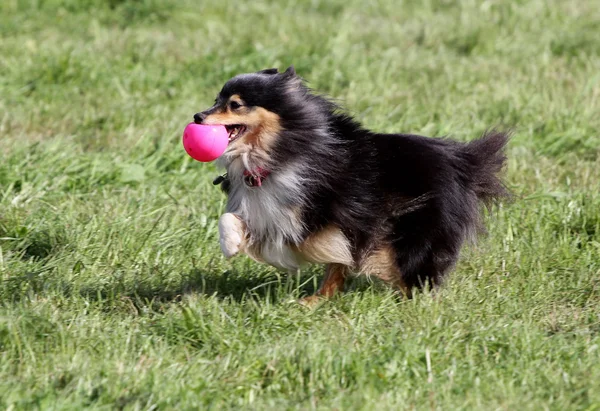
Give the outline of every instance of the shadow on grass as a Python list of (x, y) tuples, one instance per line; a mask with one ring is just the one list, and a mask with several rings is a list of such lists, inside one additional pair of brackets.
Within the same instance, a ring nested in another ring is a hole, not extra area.
[(315, 288), (314, 284), (320, 280), (320, 276), (312, 270), (306, 270), (297, 275), (292, 275), (285, 272), (275, 272), (271, 270), (246, 271), (230, 270), (221, 273), (209, 272), (193, 269), (184, 276), (179, 288), (182, 294), (202, 294), (219, 298), (227, 298), (239, 301), (250, 296), (261, 299), (268, 298), (276, 298), (278, 294), (289, 293), (308, 294), (314, 292)]
[[(147, 308), (162, 310), (165, 305), (180, 301), (186, 296), (201, 295), (240, 302), (245, 299), (266, 300), (275, 302), (314, 294), (323, 277), (323, 269), (318, 267), (310, 267), (297, 274), (291, 274), (276, 271), (266, 266), (262, 269), (256, 267), (246, 270), (230, 270), (222, 272), (211, 270), (193, 269), (179, 276), (177, 280), (155, 273), (136, 279), (129, 276), (119, 277), (118, 273), (110, 282), (101, 284), (96, 282), (82, 284), (78, 286), (63, 278), (58, 278), (53, 275), (53, 267), (49, 266), (42, 267), (35, 270), (27, 271), (24, 276), (16, 276), (0, 283), (0, 296), (11, 296), (5, 300), (17, 301), (42, 294), (65, 298), (82, 298), (88, 302), (100, 303), (104, 307), (109, 310), (125, 305), (140, 310)], [(364, 291), (373, 285), (365, 278), (351, 278), (347, 282), (347, 291)]]
[[(81, 295), (85, 298), (92, 301), (105, 300), (127, 300), (132, 302), (135, 307), (141, 308), (145, 306), (159, 307), (165, 304), (180, 301), (184, 296), (195, 295), (213, 296), (219, 299), (228, 299), (239, 302), (249, 298), (274, 302), (284, 299), (297, 298), (314, 294), (322, 278), (322, 270), (308, 269), (297, 275), (269, 270), (258, 271), (254, 270), (249, 272), (233, 270), (221, 273), (209, 272), (198, 269), (193, 269), (183, 275), (178, 283), (167, 286), (159, 281), (155, 283), (143, 282), (139, 283), (134, 286), (115, 286), (108, 290), (89, 289), (81, 291)], [(372, 285), (369, 281), (363, 278), (352, 278), (347, 281), (347, 289), (357, 291), (365, 290)]]
[[(222, 273), (206, 273), (201, 270), (195, 269), (186, 274), (176, 292), (168, 292), (162, 291), (157, 294), (150, 291), (140, 289), (136, 292), (138, 296), (172, 300), (178, 296), (193, 294), (202, 294), (219, 298), (227, 298), (239, 301), (250, 296), (260, 299), (270, 298), (272, 301), (283, 295), (287, 298), (291, 296), (300, 297), (314, 294), (323, 277), (323, 269), (308, 268), (297, 274), (290, 274), (286, 272), (275, 272), (269, 270), (246, 272), (233, 270)], [(360, 291), (369, 288), (372, 284), (364, 278), (358, 278), (350, 277), (347, 281), (347, 288)]]
[(295, 295), (299, 296), (312, 294), (321, 278), (314, 270), (308, 270), (298, 275), (290, 275), (284, 272), (277, 273), (270, 270), (248, 272), (233, 270), (222, 272), (206, 271), (199, 269), (194, 269), (182, 275), (179, 282), (168, 284), (158, 278), (150, 278), (135, 284), (123, 284), (117, 283), (107, 287), (98, 288), (91, 286), (80, 289), (79, 294), (86, 299), (92, 301), (112, 301), (125, 299), (133, 302), (138, 307), (150, 305), (154, 306), (179, 301), (185, 296), (192, 295), (214, 296), (220, 299), (230, 299), (238, 302), (248, 298), (277, 300), (283, 295)]

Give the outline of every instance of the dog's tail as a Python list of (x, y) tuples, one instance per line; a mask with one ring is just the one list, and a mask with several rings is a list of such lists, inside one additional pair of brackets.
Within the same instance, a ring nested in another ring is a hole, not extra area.
[(507, 159), (505, 154), (504, 149), (510, 137), (510, 132), (502, 132), (495, 130), (491, 130), (484, 133), (481, 138), (466, 144), (465, 149), (465, 153), (469, 160), (471, 171), (471, 186), (479, 199), (487, 206), (490, 206), (499, 199), (511, 197), (509, 191), (498, 175), (504, 167)]

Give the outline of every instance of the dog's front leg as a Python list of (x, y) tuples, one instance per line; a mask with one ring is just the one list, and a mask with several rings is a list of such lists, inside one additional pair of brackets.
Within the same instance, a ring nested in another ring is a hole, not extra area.
[(220, 217), (219, 222), (220, 245), (223, 253), (226, 258), (230, 258), (244, 250), (246, 241), (246, 225), (239, 217), (232, 213), (225, 213)]

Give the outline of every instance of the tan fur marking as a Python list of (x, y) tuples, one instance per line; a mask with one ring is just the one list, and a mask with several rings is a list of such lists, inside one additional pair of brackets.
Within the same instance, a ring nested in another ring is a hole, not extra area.
[(346, 277), (348, 276), (349, 270), (346, 266), (338, 264), (327, 264), (325, 275), (319, 288), (315, 295), (305, 297), (300, 300), (299, 303), (307, 307), (314, 307), (320, 303), (325, 298), (330, 298), (339, 293), (343, 293)]
[(232, 102), (233, 101), (239, 103), (240, 105), (244, 105), (244, 103), (240, 96), (238, 94), (234, 94), (229, 98), (228, 103)]
[(319, 289), (316, 294), (317, 295), (325, 297), (331, 297), (340, 291), (340, 293), (344, 291), (344, 286), (345, 280), (348, 274), (348, 270), (346, 266), (338, 264), (331, 264), (326, 267), (326, 273), (322, 283)]
[(203, 124), (213, 124), (228, 125), (241, 124), (246, 126), (247, 130), (241, 138), (235, 141), (232, 145), (241, 144), (247, 144), (251, 146), (256, 146), (265, 151), (267, 151), (271, 148), (281, 129), (280, 119), (278, 115), (261, 107), (250, 108), (242, 107), (234, 112), (230, 111), (211, 114), (204, 119)]
[(409, 295), (410, 290), (408, 290), (402, 278), (402, 275), (395, 261), (395, 253), (391, 246), (384, 246), (370, 253), (364, 260), (359, 269), (360, 273), (371, 276), (375, 276), (397, 288), (407, 295)]
[(339, 228), (333, 225), (329, 225), (317, 233), (310, 236), (301, 244), (296, 249), (306, 261), (317, 263), (336, 263), (350, 266), (354, 265), (349, 241)]
[(222, 111), (208, 115), (203, 121), (203, 124), (212, 125), (224, 125), (243, 124), (243, 119), (246, 117), (240, 113), (233, 113), (226, 111), (222, 110)]
[(251, 126), (241, 140), (245, 141), (247, 143), (260, 146), (264, 150), (269, 150), (272, 146), (277, 136), (281, 130), (280, 119), (278, 115), (263, 108), (257, 107), (250, 112), (246, 117), (246, 122), (241, 124), (250, 124)]

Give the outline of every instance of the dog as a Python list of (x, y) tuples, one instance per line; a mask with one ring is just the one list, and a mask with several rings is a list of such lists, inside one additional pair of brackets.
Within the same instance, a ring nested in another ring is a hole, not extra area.
[(297, 270), (305, 263), (325, 264), (325, 276), (316, 294), (303, 300), (309, 304), (343, 291), (345, 280), (351, 272), (377, 277), (410, 298), (414, 290), (438, 287), (455, 265), (464, 242), (475, 237), (482, 227), (480, 211), (482, 203), (488, 207), (509, 194), (499, 175), (507, 161), (504, 152), (510, 133), (492, 130), (485, 133), (478, 139), (465, 144), (445, 138), (432, 138), (409, 134), (382, 134), (367, 130), (331, 100), (313, 92), (292, 66), (283, 72), (273, 69), (238, 75), (227, 81), (210, 109), (194, 114), (195, 124), (225, 125), (229, 135), (229, 145), (218, 161), (227, 171), (216, 180), (228, 197), (226, 211), (219, 219), (220, 246), (227, 259), (239, 253), (282, 269)]

